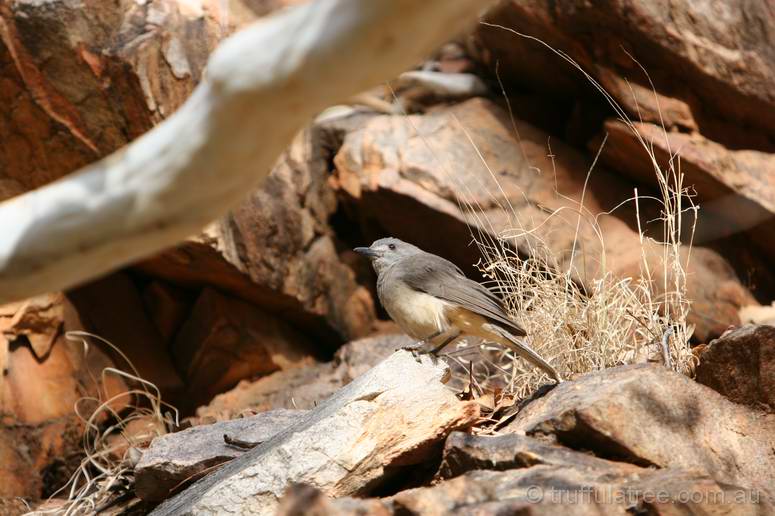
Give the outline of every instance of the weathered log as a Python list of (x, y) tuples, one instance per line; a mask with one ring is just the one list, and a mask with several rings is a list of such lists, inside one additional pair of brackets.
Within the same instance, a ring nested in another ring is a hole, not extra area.
[(127, 147), (61, 181), (14, 198), (0, 205), (0, 302), (72, 286), (179, 242), (228, 210), (263, 179), (275, 159), (309, 118), (325, 107), (398, 74), (465, 27), (489, 3), (475, 0), (371, 0), (321, 0), (292, 8), (259, 22), (223, 42), (209, 60), (207, 75), (186, 103), (171, 117)]
[(478, 406), (473, 402), (461, 402), (442, 383), (448, 375), (448, 366), (424, 356), (419, 363), (408, 351), (398, 351), (309, 412), (296, 424), (224, 466), (158, 507), (152, 514), (159, 515), (204, 514), (273, 514), (285, 489), (294, 482), (310, 483), (331, 496), (366, 494), (402, 466), (416, 464), (426, 460), (436, 444), (454, 429), (471, 425), (478, 417)]

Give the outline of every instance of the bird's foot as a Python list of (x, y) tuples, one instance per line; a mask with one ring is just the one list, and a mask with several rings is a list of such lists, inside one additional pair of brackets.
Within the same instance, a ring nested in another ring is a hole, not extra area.
[(401, 350), (402, 351), (406, 351), (413, 352), (418, 350), (423, 347), (423, 343), (421, 342), (418, 342), (400, 347), (395, 350), (397, 351)]
[(401, 347), (400, 349), (405, 351), (409, 351), (413, 356), (418, 363), (421, 363), (422, 356), (426, 355), (431, 357), (434, 363), (438, 357), (436, 349), (428, 349), (424, 342), (420, 342), (414, 344)]

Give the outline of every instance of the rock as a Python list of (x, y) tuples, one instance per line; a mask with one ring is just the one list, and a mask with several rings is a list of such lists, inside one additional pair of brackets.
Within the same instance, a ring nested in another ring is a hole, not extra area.
[[(67, 296), (74, 306), (83, 329), (105, 339), (123, 352), (142, 378), (155, 384), (160, 390), (165, 400), (176, 401), (183, 391), (183, 381), (175, 368), (169, 355), (166, 343), (157, 329), (147, 316), (138, 290), (126, 272), (117, 272), (68, 292)], [(113, 351), (109, 350), (114, 356), (118, 367), (126, 371), (132, 371), (128, 364)]]
[[(641, 68), (645, 69), (659, 93), (687, 103), (703, 133), (710, 138), (738, 147), (772, 146), (775, 121), (769, 114), (775, 110), (775, 66), (771, 51), (775, 37), (775, 15), (766, 2), (746, 4), (717, 1), (699, 3), (688, 0), (614, 0), (603, 3), (552, 2), (548, 0), (510, 0), (488, 15), (489, 21), (540, 39), (553, 48), (568, 54), (587, 72), (604, 84), (610, 84), (601, 73), (615, 73), (625, 80), (651, 90), (651, 84)], [(541, 44), (498, 27), (480, 25), (475, 38), (482, 49), (482, 59), (494, 70), (497, 62), (500, 75), (505, 82), (527, 86), (542, 92), (551, 92), (559, 98), (576, 97), (600, 99), (600, 94), (593, 90), (582, 74)], [(633, 110), (632, 91), (628, 88), (614, 88), (610, 91), (627, 108), (631, 117), (648, 116), (650, 109)], [(751, 31), (750, 19), (760, 20), (757, 30)]]
[[(509, 116), (492, 102), (482, 99), (473, 99), (451, 107), (437, 109), (425, 115), (372, 117), (358, 130), (349, 131), (335, 159), (336, 170), (332, 182), (368, 241), (389, 233), (451, 260), (471, 274), (477, 274), (472, 265), (481, 258), (476, 246), (463, 244), (471, 242), (471, 232), (481, 231), (485, 238), (507, 235), (522, 255), (550, 253), (560, 270), (576, 269), (579, 282), (591, 287), (594, 279), (609, 271), (622, 278), (640, 276), (644, 254), (653, 273), (654, 298), (660, 298), (662, 285), (673, 285), (672, 268), (663, 264), (664, 248), (648, 240), (641, 242), (632, 203), (622, 205), (612, 214), (596, 218), (605, 241), (605, 269), (602, 265), (603, 245), (588, 223), (577, 224), (577, 216), (563, 215), (577, 212), (582, 196), (586, 210), (593, 215), (606, 213), (633, 195), (631, 187), (620, 178), (597, 166), (586, 182), (590, 163), (574, 149), (552, 138), (551, 157), (547, 155), (547, 134), (516, 119), (520, 142), (515, 141)], [(690, 323), (695, 325), (695, 336), (702, 341), (718, 335), (729, 326), (739, 324), (738, 309), (754, 300), (724, 258), (709, 249), (694, 248), (687, 272), (689, 297), (698, 310), (690, 313)], [(688, 250), (682, 250), (681, 261), (687, 263)], [(658, 217), (641, 213), (643, 220)], [(423, 135), (433, 134), (432, 142)]]
[(296, 483), (290, 486), (283, 495), (277, 510), (277, 516), (328, 516), (387, 516), (392, 513), (380, 499), (360, 499), (345, 497), (334, 499), (329, 498), (318, 489), (307, 484)]
[(775, 327), (767, 325), (748, 325), (726, 333), (720, 338), (711, 342), (701, 355), (696, 371), (696, 381), (720, 393), (734, 402), (775, 411)]
[(163, 500), (177, 487), (182, 486), (185, 482), (195, 480), (203, 473), (211, 471), (218, 465), (240, 456), (245, 451), (227, 445), (224, 441), (224, 435), (244, 441), (255, 443), (264, 442), (276, 434), (299, 421), (305, 411), (275, 410), (248, 417), (206, 425), (195, 426), (186, 430), (157, 437), (143, 453), (140, 461), (135, 468), (135, 491), (142, 500), (157, 501)]
[(335, 355), (333, 363), (345, 384), (364, 374), (383, 360), (387, 358), (394, 352), (416, 343), (416, 341), (400, 331), (395, 325), (389, 325), (383, 333), (353, 341), (340, 348)]
[[(0, 496), (17, 496), (35, 500), (45, 497), (64, 484), (79, 464), (83, 447), (83, 421), (75, 413), (76, 404), (81, 415), (88, 419), (97, 405), (81, 398), (105, 400), (117, 396), (109, 408), (118, 412), (127, 406), (130, 398), (119, 395), (128, 389), (120, 377), (110, 374), (102, 376), (103, 370), (114, 365), (98, 345), (90, 345), (87, 353), (82, 343), (66, 340), (63, 333), (74, 328), (70, 325), (72, 308), (61, 295), (49, 295), (0, 307), (0, 326), (5, 330), (0, 336)], [(106, 420), (103, 414), (94, 420), (98, 423)], [(33, 342), (40, 344), (37, 350), (33, 348)]]
[[(653, 148), (657, 161), (665, 169), (676, 153), (680, 158), (680, 168), (685, 186), (692, 186), (696, 191), (701, 210), (694, 241), (703, 244), (738, 233), (751, 230), (754, 234), (753, 243), (768, 253), (770, 258), (775, 257), (775, 240), (768, 229), (775, 214), (775, 190), (770, 181), (775, 172), (775, 154), (750, 150), (731, 150), (700, 135), (664, 131), (659, 125), (635, 122), (634, 126), (644, 141)], [(602, 152), (603, 161), (639, 182), (656, 187), (656, 180), (652, 164), (632, 130), (616, 119), (605, 122), (604, 129), (608, 136), (608, 141)]]
[[(393, 514), (420, 514), (427, 515), (460, 514), (494, 515), (501, 514), (518, 514), (625, 515), (641, 511), (650, 514), (676, 514), (676, 506), (681, 507), (681, 514), (705, 514), (709, 510), (719, 510), (716, 500), (727, 499), (719, 514), (742, 505), (749, 514), (755, 514), (762, 498), (756, 492), (716, 482), (706, 476), (671, 470), (657, 471), (640, 468), (635, 472), (588, 469), (579, 470), (562, 466), (535, 466), (530, 468), (500, 472), (486, 471), (474, 471), (432, 487), (409, 490), (393, 496), (388, 502), (395, 508)], [(683, 493), (695, 493), (700, 503), (682, 499)], [(736, 494), (743, 499), (745, 503), (735, 503)]]
[(305, 333), (315, 336), (325, 343), (336, 342), (338, 338), (335, 332), (324, 319), (306, 310), (302, 302), (293, 297), (274, 290), (268, 286), (253, 283), (249, 277), (226, 259), (218, 247), (223, 245), (216, 226), (209, 226), (206, 232), (162, 253), (143, 260), (134, 265), (134, 269), (153, 278), (160, 278), (171, 284), (194, 290), (210, 287), (253, 304), (264, 310), (304, 329)]
[(268, 374), (277, 370), (298, 367), (311, 361), (314, 350), (311, 343), (287, 324), (265, 313), (253, 305), (223, 295), (211, 289), (205, 289), (200, 296), (189, 317), (178, 333), (172, 347), (172, 353), (177, 370), (183, 372), (187, 387), (186, 405), (191, 408), (208, 401), (214, 396), (232, 387), (242, 379)]
[[(705, 475), (668, 469), (655, 471), (641, 468), (637, 471), (602, 469), (576, 469), (563, 466), (539, 466), (502, 472), (474, 471), (432, 487), (414, 489), (397, 494), (389, 499), (395, 514), (421, 514), (425, 515), (462, 514), (494, 515), (501, 514), (519, 514), (626, 515), (642, 511), (649, 514), (675, 514), (679, 506), (684, 514), (724, 513), (734, 509), (755, 515), (760, 508), (767, 510), (770, 505), (759, 492), (717, 482)], [(694, 494), (695, 498), (687, 498), (687, 494)]]
[[(43, 3), (24, 1), (3, 4), (0, 15), (0, 138), (4, 143), (0, 152), (0, 178), (14, 181), (23, 192), (43, 185), (112, 152), (135, 138), (172, 113), (184, 102), (200, 79), (208, 56), (220, 40), (231, 32), (235, 23), (244, 23), (255, 18), (247, 9), (224, 9), (214, 0), (183, 4), (168, 0), (148, 4), (135, 2), (90, 4), (87, 10), (64, 0), (54, 0)], [(239, 0), (229, 4), (237, 7)]]
[(188, 294), (182, 289), (160, 281), (152, 281), (143, 288), (142, 296), (144, 305), (149, 317), (159, 331), (166, 342), (171, 342), (177, 331), (185, 321), (193, 303)]
[[(697, 132), (699, 129), (690, 106), (683, 100), (665, 95), (655, 91), (650, 87), (626, 80), (614, 71), (604, 66), (598, 66), (595, 71), (602, 87), (618, 101), (625, 111), (633, 116), (638, 115), (639, 122), (649, 122), (657, 125), (667, 131), (678, 130), (682, 131)], [(646, 179), (653, 179), (654, 174), (652, 169)], [(627, 169), (621, 168), (621, 172), (628, 173)], [(597, 151), (596, 145), (593, 151)]]
[(636, 473), (643, 470), (640, 467), (623, 463), (618, 463), (602, 459), (564, 447), (545, 443), (533, 438), (513, 433), (489, 436), (468, 434), (461, 432), (452, 432), (445, 442), (443, 457), (438, 476), (442, 478), (452, 478), (473, 470), (496, 470), (501, 471), (531, 467), (536, 465), (559, 466), (580, 470), (606, 470)]
[(121, 425), (120, 432), (114, 432), (106, 437), (107, 447), (113, 459), (119, 461), (126, 460), (130, 463), (135, 463), (140, 456), (140, 449), (147, 448), (155, 438), (168, 432), (164, 423), (157, 415), (132, 414), (133, 417)]
[(20, 516), (29, 512), (29, 505), (27, 505), (23, 499), (19, 498), (2, 497), (0, 500), (0, 514), (8, 516)]
[(54, 343), (61, 333), (64, 322), (63, 305), (62, 295), (58, 293), (39, 296), (14, 305), (15, 312), (10, 318), (0, 317), (0, 329), (5, 339), (10, 342), (23, 338), (27, 340), (37, 359), (44, 360)]
[(366, 336), (373, 328), (375, 316), (373, 302), (367, 290), (356, 283), (353, 271), (339, 260), (332, 229), (327, 222), (337, 206), (335, 196), (328, 183), (328, 152), (325, 147), (326, 138), (314, 130), (300, 134), (259, 189), (253, 192), (246, 201), (232, 211), (221, 223), (219, 229), (224, 242), (224, 254), (229, 261), (247, 274), (253, 282), (298, 299), (310, 313), (323, 317), (344, 341)]
[(504, 431), (551, 439), (572, 448), (587, 450), (602, 458), (628, 462), (643, 466), (691, 469), (704, 472), (717, 481), (757, 489), (766, 494), (775, 483), (775, 456), (772, 452), (775, 441), (775, 416), (732, 403), (716, 392), (685, 377), (657, 365), (635, 365), (614, 368), (588, 374), (575, 381), (563, 383), (544, 396), (526, 405)]
[(371, 334), (376, 318), (373, 300), (368, 290), (357, 283), (353, 270), (340, 260), (334, 233), (328, 221), (336, 209), (336, 198), (328, 182), (329, 145), (334, 129), (319, 125), (298, 135), (263, 183), (226, 217), (213, 226), (203, 235), (179, 248), (149, 259), (138, 265), (143, 272), (180, 284), (212, 286), (256, 304), (260, 308), (301, 326), (304, 331), (316, 336), (333, 350), (341, 343)]
[(287, 370), (279, 371), (254, 381), (242, 381), (231, 391), (218, 395), (207, 405), (198, 409), (197, 414), (200, 418), (229, 419), (246, 411), (261, 411), (281, 409), (312, 409), (339, 389), (376, 365), (396, 350), (413, 343), (413, 339), (401, 334), (386, 334), (357, 340), (349, 343), (338, 350), (333, 361), (328, 363), (319, 363)]
[[(491, 471), (475, 471), (431, 486), (404, 491), (388, 498), (374, 499), (339, 498), (330, 500), (311, 486), (295, 486), (281, 502), (281, 514), (350, 515), (470, 515), (493, 516), (506, 514), (545, 515), (563, 514), (585, 516), (647, 514), (670, 516), (678, 514), (697, 515), (722, 515), (730, 513), (752, 515), (766, 513), (775, 507), (759, 492), (717, 482), (706, 476), (674, 469), (654, 470), (639, 468), (617, 470), (615, 462), (612, 469), (577, 469), (566, 467), (537, 465), (529, 468), (499, 472)], [(294, 512), (308, 506), (313, 512)]]
[(319, 487), (330, 497), (368, 493), (405, 466), (421, 463), (430, 457), (436, 444), (452, 430), (469, 426), (479, 417), (478, 406), (473, 402), (461, 402), (442, 384), (449, 371), (443, 363), (425, 358), (419, 363), (409, 352), (399, 351), (339, 391), (316, 408), (308, 412), (300, 422), (244, 454), (157, 507), (152, 515), (234, 512), (272, 514), (276, 511), (279, 498), (291, 483), (303, 481)]
[[(682, 264), (690, 262), (686, 276), (686, 293), (692, 304), (686, 322), (695, 327), (693, 337), (700, 342), (706, 342), (724, 333), (729, 327), (738, 325), (740, 308), (755, 302), (753, 295), (741, 282), (734, 269), (724, 256), (711, 249), (697, 246), (690, 249), (686, 247), (682, 248), (680, 253)], [(670, 285), (674, 280), (673, 272), (662, 265), (663, 247), (652, 241), (646, 240), (639, 249), (616, 249), (622, 253), (616, 257), (614, 266), (619, 277), (639, 277), (642, 272), (642, 258), (638, 253), (646, 255), (651, 266), (653, 296), (657, 298), (663, 293), (663, 285)], [(609, 246), (609, 253), (613, 251)]]
[(216, 420), (227, 420), (244, 413), (257, 412), (287, 408), (304, 410), (313, 408), (319, 403), (336, 392), (343, 384), (333, 373), (329, 364), (312, 364), (308, 366), (278, 371), (253, 381), (244, 380), (231, 390), (215, 396), (209, 404), (198, 408), (196, 412), (198, 418), (212, 418)]

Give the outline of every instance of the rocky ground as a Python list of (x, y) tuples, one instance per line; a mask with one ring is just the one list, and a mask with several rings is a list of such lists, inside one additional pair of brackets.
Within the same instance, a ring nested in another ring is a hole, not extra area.
[[(766, 0), (741, 3), (676, 1), (553, 2), (546, 0), (511, 0), (498, 5), (471, 34), (461, 35), (412, 73), (326, 112), (296, 137), (263, 184), (230, 213), (177, 247), (67, 292), (57, 292), (0, 307), (0, 514), (22, 513), (33, 507), (62, 508), (69, 491), (58, 491), (77, 470), (109, 465), (114, 482), (99, 502), (116, 513), (429, 514), (775, 514), (775, 231), (775, 12)], [(520, 224), (530, 234), (508, 240), (513, 252), (527, 259), (539, 240), (561, 270), (574, 266), (580, 290), (589, 292), (606, 272), (619, 279), (640, 276), (644, 255), (652, 268), (654, 295), (659, 297), (674, 277), (661, 266), (659, 251), (640, 236), (661, 238), (660, 188), (644, 141), (664, 171), (678, 153), (684, 182), (700, 209), (694, 231), (682, 234), (693, 361), (690, 377), (643, 359), (575, 376), (558, 386), (542, 385), (527, 400), (509, 396), (504, 382), (480, 386), (468, 380), (459, 360), (420, 360), (399, 349), (412, 343), (388, 319), (376, 300), (373, 272), (351, 248), (390, 234), (448, 258), (479, 279), (480, 250), (471, 240), (496, 238)], [(48, 183), (110, 153), (165, 119), (186, 99), (203, 75), (208, 54), (230, 33), (288, 2), (159, 0), (76, 6), (69, 1), (0, 3), (0, 198), (5, 199)], [(576, 211), (593, 214), (603, 237), (562, 214)], [(507, 29), (534, 36), (576, 60), (588, 78), (546, 47)], [(597, 81), (620, 107), (616, 112), (589, 80)], [(95, 457), (84, 467), (84, 434)], [(621, 119), (631, 118), (642, 142)], [(623, 204), (637, 190), (643, 201)]]

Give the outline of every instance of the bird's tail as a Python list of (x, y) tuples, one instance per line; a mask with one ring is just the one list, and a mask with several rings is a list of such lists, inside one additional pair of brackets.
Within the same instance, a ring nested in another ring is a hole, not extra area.
[(490, 332), (497, 336), (501, 337), (497, 342), (512, 350), (519, 356), (547, 373), (559, 383), (563, 381), (557, 370), (537, 353), (506, 330), (497, 326), (488, 324)]

